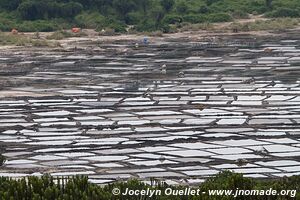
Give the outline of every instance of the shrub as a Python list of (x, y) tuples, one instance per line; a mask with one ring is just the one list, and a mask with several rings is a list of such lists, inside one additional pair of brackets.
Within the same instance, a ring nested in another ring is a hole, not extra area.
[(207, 19), (204, 15), (194, 14), (191, 14), (183, 16), (183, 21), (191, 23), (202, 23), (207, 21)]
[(172, 24), (181, 23), (183, 21), (182, 17), (178, 15), (173, 14), (171, 15), (166, 15), (163, 20), (163, 23)]
[(139, 12), (132, 12), (126, 15), (126, 20), (127, 24), (132, 25), (137, 24), (145, 17)]
[[(48, 41), (41, 39), (34, 39), (24, 35), (20, 34), (15, 35), (10, 33), (0, 33), (0, 45), (7, 45), (26, 46), (31, 46), (40, 47), (53, 46), (53, 44), (48, 42)], [(3, 165), (6, 160), (6, 158), (2, 155), (0, 153), (0, 166)]]
[(232, 13), (232, 17), (238, 19), (248, 19), (249, 17), (248, 13), (245, 12), (240, 10), (237, 10)]
[(28, 0), (30, 1), (25, 1), (21, 3), (18, 7), (18, 11), (23, 19), (27, 20), (48, 19), (58, 17), (72, 18), (79, 14), (83, 9), (83, 6), (79, 3), (76, 2), (60, 3), (48, 1), (44, 2), (45, 1), (40, 1)]
[(12, 28), (16, 27), (15, 22), (11, 21), (7, 19), (3, 18), (0, 17), (0, 30), (3, 31), (11, 31)]
[(18, 10), (20, 14), (23, 19), (28, 20), (44, 19), (47, 11), (47, 4), (43, 3), (44, 2), (30, 1), (24, 1), (18, 6)]
[(169, 24), (162, 23), (162, 25), (161, 23), (158, 27), (158, 30), (162, 31), (164, 33), (170, 33), (171, 31), (171, 26), (170, 28)]
[[(30, 43), (30, 39), (25, 36), (21, 35), (15, 35), (8, 33), (0, 33), (0, 45), (12, 45), (21, 46), (25, 46), (25, 45)], [(2, 162), (3, 160), (4, 156), (3, 158), (2, 156)]]
[(11, 29), (16, 27), (16, 21), (17, 15), (12, 13), (11, 13), (4, 12), (0, 13), (0, 30), (3, 31), (11, 31)]
[(10, 28), (14, 26), (11, 26), (6, 23), (0, 22), (0, 31), (8, 31), (12, 29)]
[(181, 0), (176, 6), (176, 10), (179, 14), (183, 14), (187, 13), (189, 8), (188, 7), (187, 3), (185, 1)]
[(72, 37), (72, 34), (68, 32), (64, 31), (57, 31), (55, 32), (45, 38), (52, 40), (60, 40), (70, 37)]
[(182, 23), (181, 31), (189, 31), (193, 30), (191, 31), (206, 30), (214, 30), (214, 26), (212, 24), (208, 23), (192, 24), (188, 23), (184, 22), (186, 23)]
[(77, 25), (83, 28), (90, 28), (95, 29), (99, 28), (99, 29), (104, 27), (107, 25), (107, 21), (106, 18), (99, 13), (98, 12), (94, 12), (88, 13), (87, 12), (80, 14), (75, 17), (75, 22), (76, 20)]
[(2, 8), (6, 9), (10, 11), (15, 10), (18, 6), (20, 4), (21, 0), (1, 0), (0, 3), (0, 8)]
[(158, 24), (153, 21), (148, 20), (144, 20), (134, 27), (134, 29), (140, 32), (151, 32), (162, 31), (164, 33), (169, 33), (171, 31), (171, 27), (166, 23), (162, 21), (162, 22)]
[(21, 23), (16, 25), (16, 27), (19, 31), (24, 32), (47, 32), (54, 31), (59, 29), (58, 25), (50, 21), (42, 20), (38, 20), (36, 21), (24, 21)]
[(154, 21), (148, 20), (144, 20), (142, 21), (138, 24), (135, 26), (135, 30), (142, 32), (146, 31), (149, 32), (156, 31), (157, 27), (156, 29), (156, 25)]
[(39, 40), (31, 40), (31, 45), (35, 47), (47, 47), (51, 45), (45, 40), (37, 39)]
[(206, 0), (206, 4), (209, 6), (220, 1), (221, 0)]
[(248, 2), (246, 5), (245, 10), (249, 13), (257, 14), (261, 14), (265, 13), (268, 9), (266, 6), (264, 1), (255, 0)]
[(279, 8), (275, 10), (268, 13), (266, 13), (267, 18), (268, 17), (272, 17), (276, 18), (281, 17), (291, 17), (293, 18), (300, 17), (300, 11), (296, 9), (286, 8)]
[[(223, 200), (235, 199), (233, 196), (223, 195), (209, 196), (209, 190), (232, 190), (234, 193), (237, 188), (240, 190), (264, 190), (266, 191), (271, 189), (279, 191), (284, 190), (289, 190), (291, 193), (285, 196), (269, 196), (265, 195), (259, 196), (238, 196), (236, 199), (256, 199), (254, 200), (277, 199), (285, 200), (294, 199), (299, 199), (300, 195), (291, 191), (299, 191), (300, 187), (300, 176), (287, 177), (271, 180), (262, 180), (242, 177), (243, 175), (226, 171), (219, 174), (215, 177), (210, 178), (197, 188), (195, 185), (194, 189), (200, 189), (201, 192), (196, 196), (181, 196), (167, 195), (163, 192), (168, 188), (172, 188), (174, 190), (183, 190), (187, 188), (186, 186), (171, 186), (163, 182), (153, 179), (150, 180), (151, 184), (149, 185), (137, 180), (130, 180), (126, 182), (118, 182), (102, 186), (98, 186), (89, 182), (87, 177), (80, 176), (64, 178), (54, 178), (48, 175), (45, 175), (41, 177), (28, 177), (15, 180), (7, 178), (0, 177), (0, 199), (12, 199), (16, 200), (31, 199), (41, 199), (50, 200), (57, 199), (64, 200), (101, 199), (106, 200), (115, 199), (126, 199), (130, 200), (141, 199), (172, 200), (177, 200), (184, 199), (188, 200), (197, 199), (214, 200), (218, 199)], [(112, 192), (114, 188), (118, 188), (122, 194), (127, 188), (131, 190), (158, 190), (162, 191), (160, 196), (154, 196), (150, 198), (146, 196), (139, 196), (129, 195), (123, 196), (120, 194), (114, 196)]]
[(162, 7), (163, 7), (166, 12), (170, 12), (172, 9), (175, 3), (175, 0), (161, 0), (160, 2)]
[(116, 33), (125, 33), (126, 31), (127, 25), (123, 23), (116, 21), (114, 22), (113, 22), (108, 25), (108, 29), (109, 28), (113, 29)]
[(211, 14), (207, 15), (207, 18), (208, 22), (213, 22), (211, 23), (218, 22), (227, 22), (232, 21), (232, 17), (229, 14), (225, 13), (213, 13), (215, 14)]
[(68, 2), (70, 3), (62, 4), (61, 4), (60, 8), (59, 6), (60, 12), (60, 16), (63, 17), (72, 18), (79, 14), (83, 10), (83, 6), (79, 3), (75, 2)]
[(204, 5), (200, 6), (200, 8), (198, 10), (198, 12), (202, 14), (209, 13), (210, 11), (209, 7)]

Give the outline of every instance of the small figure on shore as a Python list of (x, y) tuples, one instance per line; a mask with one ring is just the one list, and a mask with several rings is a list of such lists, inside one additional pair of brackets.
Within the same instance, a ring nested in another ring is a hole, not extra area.
[(180, 78), (184, 78), (185, 74), (183, 71), (180, 71), (178, 74), (179, 79)]
[(153, 100), (153, 96), (148, 92), (145, 92), (143, 95), (144, 98), (148, 98), (152, 100)]
[(184, 178), (179, 181), (183, 184), (189, 184), (189, 183), (188, 179)]
[(264, 147), (263, 147), (259, 150), (254, 151), (256, 152), (256, 153), (265, 157), (265, 156), (269, 155), (269, 151)]
[(37, 39), (41, 39), (40, 34), (39, 32), (35, 32), (34, 36), (36, 40)]
[(269, 85), (273, 87), (277, 84), (276, 83), (273, 79)]
[(241, 158), (236, 160), (236, 164), (239, 166), (244, 166), (248, 164), (250, 162), (248, 160)]
[(234, 33), (238, 33), (239, 31), (237, 27), (234, 27), (232, 31)]
[(167, 68), (166, 64), (163, 64), (161, 67), (161, 72), (162, 74), (166, 74), (167, 73), (167, 69), (165, 68)]
[(102, 97), (100, 93), (100, 91), (97, 96), (97, 101), (100, 102), (101, 101), (101, 97)]
[(159, 158), (159, 160), (162, 164), (166, 159), (163, 155)]
[(242, 82), (245, 84), (254, 84), (255, 83), (255, 79), (256, 78), (252, 77), (251, 78), (244, 81)]
[(149, 43), (149, 42), (147, 37), (143, 38), (143, 43), (144, 45), (148, 45)]

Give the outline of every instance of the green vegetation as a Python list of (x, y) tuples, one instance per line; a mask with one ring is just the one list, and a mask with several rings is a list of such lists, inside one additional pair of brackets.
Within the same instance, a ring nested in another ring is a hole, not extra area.
[(268, 17), (300, 17), (300, 5), (298, 0), (198, 0), (42, 0), (0, 0), (0, 31), (9, 31), (13, 28), (17, 28), (20, 32), (53, 31), (65, 29), (70, 29), (71, 27), (90, 28), (100, 31), (103, 29), (112, 29), (116, 32), (124, 32), (128, 31), (128, 26), (137, 31), (158, 31), (169, 32), (173, 30), (169, 26), (173, 24), (189, 23), (193, 24), (198, 23), (227, 22), (237, 18), (246, 18), (251, 14), (264, 14)]
[(291, 191), (287, 196), (238, 196), (237, 198), (233, 198), (233, 196), (208, 196), (208, 190), (235, 190), (238, 188), (241, 190), (270, 190), (270, 188), (279, 192), (282, 190), (300, 190), (300, 176), (296, 176), (288, 178), (283, 178), (276, 180), (260, 180), (248, 178), (245, 178), (241, 175), (226, 171), (213, 178), (211, 178), (199, 186), (200, 191), (206, 191), (206, 194), (200, 193), (200, 196), (167, 196), (162, 191), (162, 195), (150, 197), (113, 195), (112, 190), (117, 187), (121, 192), (125, 192), (126, 188), (133, 190), (140, 190), (149, 188), (150, 190), (154, 189), (164, 191), (168, 188), (177, 189), (185, 189), (185, 186), (170, 186), (159, 181), (152, 180), (150, 186), (136, 180), (131, 180), (127, 182), (119, 182), (103, 186), (99, 186), (88, 182), (88, 177), (82, 177), (62, 178), (54, 179), (53, 177), (46, 175), (42, 177), (31, 177), (15, 180), (7, 178), (0, 178), (0, 199), (5, 200), (41, 200), (96, 200), (100, 199), (104, 200), (129, 199), (136, 200), (140, 199), (173, 200), (189, 199), (218, 200), (240, 199), (247, 200), (263, 200), (267, 199), (272, 200), (277, 200), (300, 199), (300, 194), (296, 194)]
[[(26, 46), (45, 47), (54, 47), (59, 46), (59, 44), (46, 41), (47, 40), (41, 39), (39, 37), (39, 32), (35, 33), (35, 35), (31, 37), (21, 34), (13, 34), (0, 32), (0, 45), (7, 45)], [(0, 163), (1, 165), (1, 160), (5, 157), (0, 156)]]
[(30, 43), (30, 39), (29, 38), (22, 35), (18, 35), (18, 36), (16, 35), (4, 33), (0, 33), (0, 44), (3, 45), (12, 45), (23, 46), (29, 43)]
[(279, 8), (277, 9), (276, 9), (272, 11), (267, 13), (266, 16), (271, 17), (275, 17), (273, 18), (278, 17), (300, 17), (300, 13), (299, 10), (290, 8)]
[(61, 40), (67, 38), (74, 37), (78, 37), (85, 36), (87, 35), (83, 32), (75, 33), (59, 30), (61, 31), (57, 31), (46, 37), (46, 39), (51, 40)]
[(239, 31), (258, 31), (269, 30), (282, 31), (288, 29), (294, 28), (295, 27), (299, 24), (300, 20), (299, 19), (289, 18), (275, 18), (277, 19), (265, 20), (258, 20), (254, 22), (250, 22), (242, 24), (240, 23), (234, 23), (228, 28), (232, 30), (235, 29)]

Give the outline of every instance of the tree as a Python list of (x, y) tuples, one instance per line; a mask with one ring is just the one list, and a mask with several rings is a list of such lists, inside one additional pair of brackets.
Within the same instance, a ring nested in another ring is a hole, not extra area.
[(198, 12), (201, 13), (208, 13), (209, 12), (209, 8), (207, 6), (203, 5), (199, 7)]
[(181, 14), (185, 14), (188, 10), (188, 7), (185, 1), (181, 1), (177, 4), (176, 8), (177, 12)]
[(266, 0), (266, 4), (267, 8), (271, 9), (272, 8), (272, 4), (273, 0)]
[[(94, 4), (92, 5), (93, 7), (96, 6), (99, 11), (103, 14), (107, 14), (109, 9), (111, 8), (112, 4), (112, 0), (93, 0)], [(84, 5), (85, 3), (83, 2), (82, 4)], [(86, 0), (81, 0), (84, 1)]]
[(161, 0), (160, 3), (162, 7), (163, 7), (166, 12), (170, 12), (172, 9), (175, 3), (175, 0)]
[(165, 13), (162, 9), (163, 8), (157, 8), (152, 11), (152, 15), (154, 19), (155, 23), (155, 28), (157, 29), (163, 24), (161, 24), (163, 17), (164, 19)]
[(134, 9), (136, 5), (133, 0), (113, 0), (113, 7), (115, 8), (119, 15), (123, 20), (125, 19), (127, 14)]
[(1, 0), (0, 3), (0, 8), (5, 9), (11, 11), (17, 9), (17, 8), (21, 2), (21, 0)]
[(62, 16), (72, 18), (79, 14), (83, 9), (83, 6), (79, 3), (72, 2), (65, 4), (61, 7), (62, 11)]
[(209, 6), (221, 0), (206, 0), (207, 7), (208, 6)]
[(20, 13), (22, 18), (26, 20), (29, 20), (44, 19), (46, 15), (47, 16), (48, 11), (47, 4), (46, 4), (42, 2), (28, 1), (24, 1), (26, 2), (21, 3), (18, 8), (19, 13)]
[(142, 10), (144, 18), (145, 16), (146, 18), (149, 9), (152, 3), (151, 0), (135, 0), (135, 4)]

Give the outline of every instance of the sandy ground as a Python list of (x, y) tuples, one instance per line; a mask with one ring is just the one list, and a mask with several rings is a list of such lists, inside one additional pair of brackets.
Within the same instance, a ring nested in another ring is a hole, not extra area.
[[(249, 19), (238, 19), (233, 22), (219, 23), (213, 23), (213, 30), (196, 30), (186, 31), (168, 34), (163, 34), (163, 36), (149, 36), (146, 34), (127, 34), (108, 36), (100, 36), (99, 33), (94, 30), (90, 29), (85, 29), (81, 30), (88, 36), (80, 37), (76, 37), (68, 38), (61, 40), (51, 40), (54, 42), (59, 42), (60, 45), (65, 48), (72, 47), (75, 45), (78, 45), (78, 43), (91, 42), (95, 41), (100, 42), (107, 43), (120, 40), (129, 41), (133, 41), (142, 40), (146, 35), (150, 40), (155, 38), (156, 41), (162, 41), (166, 39), (174, 39), (187, 38), (191, 41), (198, 41), (204, 39), (217, 37), (224, 36), (244, 35), (263, 36), (271, 35), (275, 34), (268, 31), (254, 31), (233, 33), (232, 31), (226, 30), (231, 24), (236, 23), (241, 23), (241, 24), (245, 23), (254, 22), (257, 20), (269, 20), (260, 15), (256, 16), (251, 15)], [(45, 39), (54, 32), (41, 32), (40, 35), (41, 39)], [(33, 37), (35, 33), (23, 33), (28, 36)], [(13, 46), (2, 46), (0, 49), (6, 48), (10, 48)]]

